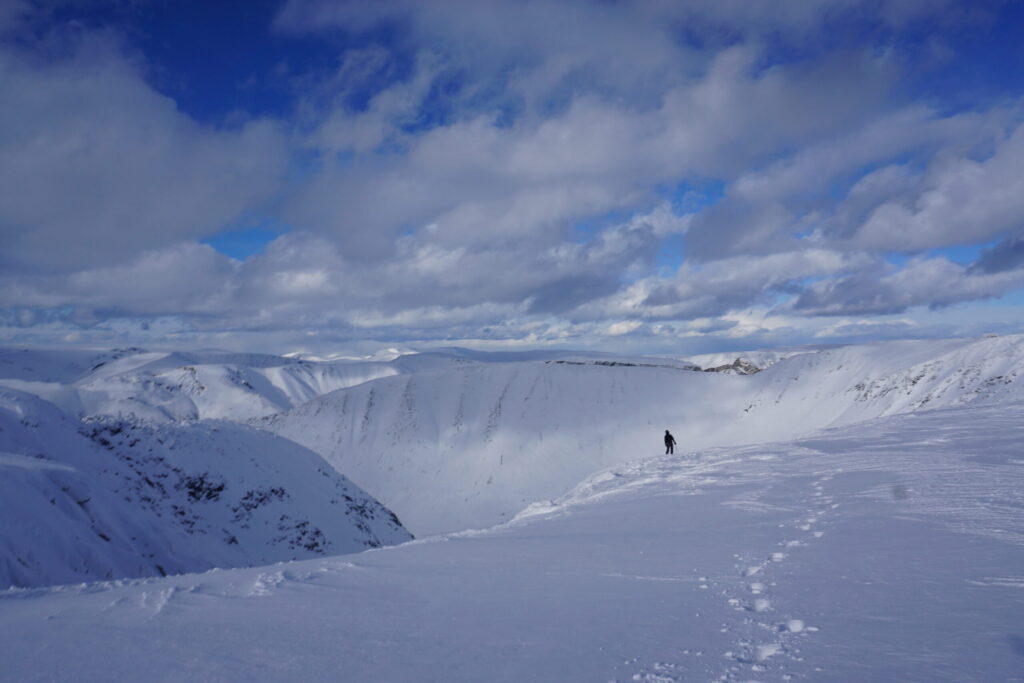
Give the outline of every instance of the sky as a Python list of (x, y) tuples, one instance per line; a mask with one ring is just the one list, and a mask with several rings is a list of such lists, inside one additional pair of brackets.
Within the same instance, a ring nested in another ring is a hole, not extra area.
[(0, 343), (31, 346), (67, 345), (214, 348), (324, 355), (457, 345), (489, 350), (549, 347), (678, 354), (796, 345), (1024, 332), (1024, 2), (1013, 0), (560, 0), (222, 0), (0, 0)]

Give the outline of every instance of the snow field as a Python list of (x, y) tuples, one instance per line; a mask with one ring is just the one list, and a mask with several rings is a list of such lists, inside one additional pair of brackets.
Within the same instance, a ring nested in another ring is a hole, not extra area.
[[(460, 680), (773, 681), (802, 680), (998, 681), (1019, 679), (1024, 647), (1019, 615), (1024, 604), (1024, 463), (1019, 444), (1024, 442), (1024, 337), (879, 344), (794, 355), (748, 377), (553, 358), (494, 363), (472, 358), (401, 356), (386, 376), (330, 393), (254, 423), (300, 442), (395, 507), (414, 531), (498, 527), (435, 536), (357, 555), (143, 580), (122, 580), (0, 593), (0, 679), (20, 680)], [(92, 437), (47, 403), (7, 390), (0, 415), (0, 493), (9, 513), (0, 523), (4, 571), (49, 582), (157, 573), (154, 557), (166, 558), (171, 572), (274, 562), (290, 541), (307, 539), (308, 525), (269, 532), (282, 514), (308, 520), (332, 494), (312, 482), (337, 476), (306, 449), (226, 421), (157, 426), (132, 420), (94, 421)], [(19, 366), (0, 353), (8, 379), (72, 404), (86, 394), (65, 388), (83, 377), (133, 386), (115, 404), (137, 402), (162, 419), (201, 405), (239, 415), (258, 408), (284, 380), (253, 382), (251, 376), (282, 365), (270, 357), (232, 357), (194, 365), (197, 384), (220, 387), (192, 392), (182, 357), (148, 359), (131, 349), (96, 366), (88, 357), (50, 355)], [(365, 494), (355, 502), (356, 523), (338, 532), (359, 547), (407, 539), (375, 502)], [(290, 476), (289, 500), (271, 494), (253, 513), (260, 527), (237, 517), (236, 482), (268, 490)], [(156, 471), (181, 480), (142, 508), (136, 505)], [(660, 435), (668, 427), (680, 441), (676, 456), (660, 457)], [(178, 381), (159, 386), (123, 380), (132, 375)], [(233, 545), (218, 530), (254, 535)], [(158, 455), (137, 459), (140, 444)], [(220, 393), (232, 381), (243, 394)], [(239, 367), (250, 387), (232, 380)]]
[[(13, 680), (110, 680), (145, 677), (149, 680), (447, 680), (684, 681), (891, 680), (920, 681), (1011, 680), (1020, 672), (1023, 563), (1024, 466), (1014, 463), (1024, 434), (1023, 405), (1012, 403), (965, 406), (883, 419), (823, 432), (809, 439), (641, 460), (596, 474), (571, 492), (494, 529), (438, 536), (356, 555), (155, 579), (0, 593), (0, 656)], [(980, 488), (964, 485), (979, 478), (989, 483), (987, 496), (1005, 503), (983, 515), (963, 515), (981, 505)]]

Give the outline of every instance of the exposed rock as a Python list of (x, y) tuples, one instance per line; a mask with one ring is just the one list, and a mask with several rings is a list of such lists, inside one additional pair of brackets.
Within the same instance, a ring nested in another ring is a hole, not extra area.
[(743, 375), (754, 375), (762, 370), (752, 363), (741, 358), (737, 358), (733, 363), (710, 368), (705, 368), (703, 372), (716, 372)]

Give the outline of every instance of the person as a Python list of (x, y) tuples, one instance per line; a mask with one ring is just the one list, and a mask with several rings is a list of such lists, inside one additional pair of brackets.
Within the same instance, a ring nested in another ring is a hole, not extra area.
[(669, 431), (666, 428), (664, 439), (665, 444), (666, 448), (666, 454), (674, 454), (674, 446), (676, 443), (676, 441)]

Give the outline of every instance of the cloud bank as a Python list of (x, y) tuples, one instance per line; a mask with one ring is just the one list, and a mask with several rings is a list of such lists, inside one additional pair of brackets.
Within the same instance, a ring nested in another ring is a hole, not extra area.
[[(420, 2), (389, 0), (375, 3), (290, 0), (275, 10), (261, 39), (327, 50), (329, 60), (283, 62), (264, 76), (288, 92), (278, 115), (231, 110), (212, 120), (198, 120), (181, 105), (195, 72), (175, 73), (185, 84), (172, 94), (160, 85), (167, 78), (123, 22), (76, 19), (64, 4), (11, 3), (0, 15), (0, 317), (5, 337), (28, 344), (69, 339), (100, 343), (182, 341), (283, 351), (304, 347), (321, 351), (372, 343), (545, 344), (680, 351), (840, 338), (975, 333), (997, 327), (992, 316), (958, 324), (950, 311), (1015, 296), (1024, 286), (1024, 121), (1020, 85), (992, 76), (992, 96), (965, 108), (945, 99), (934, 83), (950, 76), (965, 37), (976, 40), (1017, 17), (1001, 2), (818, 0), (761, 7), (742, 2)], [(234, 258), (213, 248), (219, 235), (266, 223), (280, 235), (251, 257)]]

